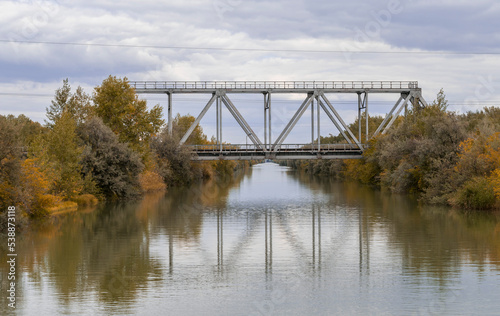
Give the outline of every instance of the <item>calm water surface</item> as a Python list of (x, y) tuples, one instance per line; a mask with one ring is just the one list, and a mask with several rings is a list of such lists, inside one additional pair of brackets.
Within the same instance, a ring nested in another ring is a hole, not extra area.
[[(36, 315), (80, 314), (85, 315), (353, 315), (361, 314), (408, 315), (499, 315), (500, 308), (500, 214), (468, 214), (460, 211), (419, 205), (408, 197), (393, 195), (357, 185), (310, 177), (271, 163), (257, 165), (237, 178), (197, 185), (186, 189), (172, 189), (165, 195), (152, 195), (138, 202), (103, 205), (96, 209), (56, 216), (17, 239), (18, 265), (17, 314)], [(0, 262), (2, 289), (0, 312), (7, 312), (6, 289), (7, 260)]]

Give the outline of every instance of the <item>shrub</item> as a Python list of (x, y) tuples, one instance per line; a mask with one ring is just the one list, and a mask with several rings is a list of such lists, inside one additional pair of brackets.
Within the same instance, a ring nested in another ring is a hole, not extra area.
[(160, 136), (154, 139), (152, 143), (152, 149), (158, 155), (159, 174), (163, 177), (164, 181), (167, 185), (176, 186), (184, 185), (192, 183), (196, 179), (201, 179), (203, 175), (201, 169), (191, 162), (191, 154), (189, 149), (179, 145), (178, 141), (174, 138), (170, 137), (167, 132), (163, 132)]
[(145, 171), (139, 175), (139, 181), (141, 188), (144, 193), (151, 192), (162, 191), (166, 190), (166, 185), (163, 181), (162, 177), (157, 173), (152, 171)]
[(47, 209), (55, 203), (55, 197), (47, 194), (48, 190), (49, 182), (46, 175), (42, 171), (36, 164), (36, 159), (27, 159), (21, 163), (21, 187), (20, 198), (22, 207), (29, 216), (33, 217), (42, 216), (47, 214)]
[(99, 201), (97, 197), (91, 194), (84, 194), (75, 197), (71, 200), (76, 203), (77, 203), (78, 206), (82, 206), (84, 207), (89, 206), (93, 206), (97, 205)]
[(455, 205), (468, 209), (491, 209), (495, 207), (496, 202), (496, 198), (493, 185), (487, 178), (483, 177), (475, 177), (464, 184), (457, 192), (454, 198), (450, 202)]
[(85, 144), (82, 160), (82, 172), (86, 178), (90, 176), (104, 196), (110, 198), (127, 198), (139, 194), (139, 190), (140, 186), (138, 177), (144, 167), (138, 154), (132, 151), (127, 144), (120, 143), (117, 137), (110, 128), (105, 125), (100, 118), (93, 118), (79, 127), (79, 133)]

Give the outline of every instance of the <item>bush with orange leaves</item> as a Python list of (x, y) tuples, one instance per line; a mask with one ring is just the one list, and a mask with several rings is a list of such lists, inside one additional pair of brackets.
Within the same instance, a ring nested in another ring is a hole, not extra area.
[(139, 181), (141, 188), (144, 193), (163, 191), (166, 190), (167, 187), (161, 176), (157, 173), (156, 172), (147, 170), (147, 171), (142, 172), (139, 176)]
[(19, 194), (22, 207), (29, 216), (34, 217), (46, 215), (49, 211), (47, 209), (57, 202), (57, 198), (55, 196), (48, 194), (50, 184), (47, 176), (37, 164), (37, 159), (26, 159), (21, 164), (21, 172)]
[(456, 175), (463, 183), (450, 200), (450, 203), (456, 205), (468, 208), (487, 209), (498, 207), (500, 199), (500, 133), (496, 132), (489, 136), (479, 134), (464, 141), (460, 146), (459, 160), (455, 167)]

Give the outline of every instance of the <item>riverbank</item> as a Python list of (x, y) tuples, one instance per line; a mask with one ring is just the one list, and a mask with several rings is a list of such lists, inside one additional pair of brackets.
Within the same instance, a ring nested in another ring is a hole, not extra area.
[[(424, 109), (412, 109), (404, 118), (400, 117), (387, 133), (371, 139), (369, 146), (365, 151), (362, 159), (346, 160), (289, 161), (285, 165), (314, 174), (335, 177), (341, 179), (357, 181), (364, 184), (387, 188), (395, 193), (409, 193), (417, 195), (421, 201), (430, 204), (448, 205), (471, 210), (500, 210), (500, 132), (500, 109), (492, 107), (475, 113), (458, 114), (447, 111), (447, 102), (441, 90), (436, 101)], [(369, 117), (369, 124), (372, 131), (377, 127), (381, 117)], [(339, 142), (341, 136), (321, 138), (322, 144)], [(356, 131), (357, 121), (349, 127)]]

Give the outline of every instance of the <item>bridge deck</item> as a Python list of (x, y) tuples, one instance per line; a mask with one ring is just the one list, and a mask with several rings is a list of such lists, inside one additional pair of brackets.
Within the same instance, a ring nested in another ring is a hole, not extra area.
[(254, 160), (271, 159), (282, 160), (305, 159), (346, 159), (361, 158), (363, 151), (357, 145), (351, 144), (333, 144), (317, 145), (283, 144), (277, 148), (260, 148), (252, 144), (224, 144), (220, 145), (194, 145), (188, 146), (192, 151), (192, 160)]
[(264, 93), (268, 92), (279, 93), (302, 93), (317, 90), (322, 90), (326, 93), (348, 93), (369, 91), (373, 93), (400, 93), (415, 90), (420, 90), (417, 81), (222, 81), (220, 82), (210, 81), (130, 81), (131, 86), (135, 88), (137, 93), (206, 93), (213, 92), (217, 90), (225, 90), (226, 92), (241, 93)]

